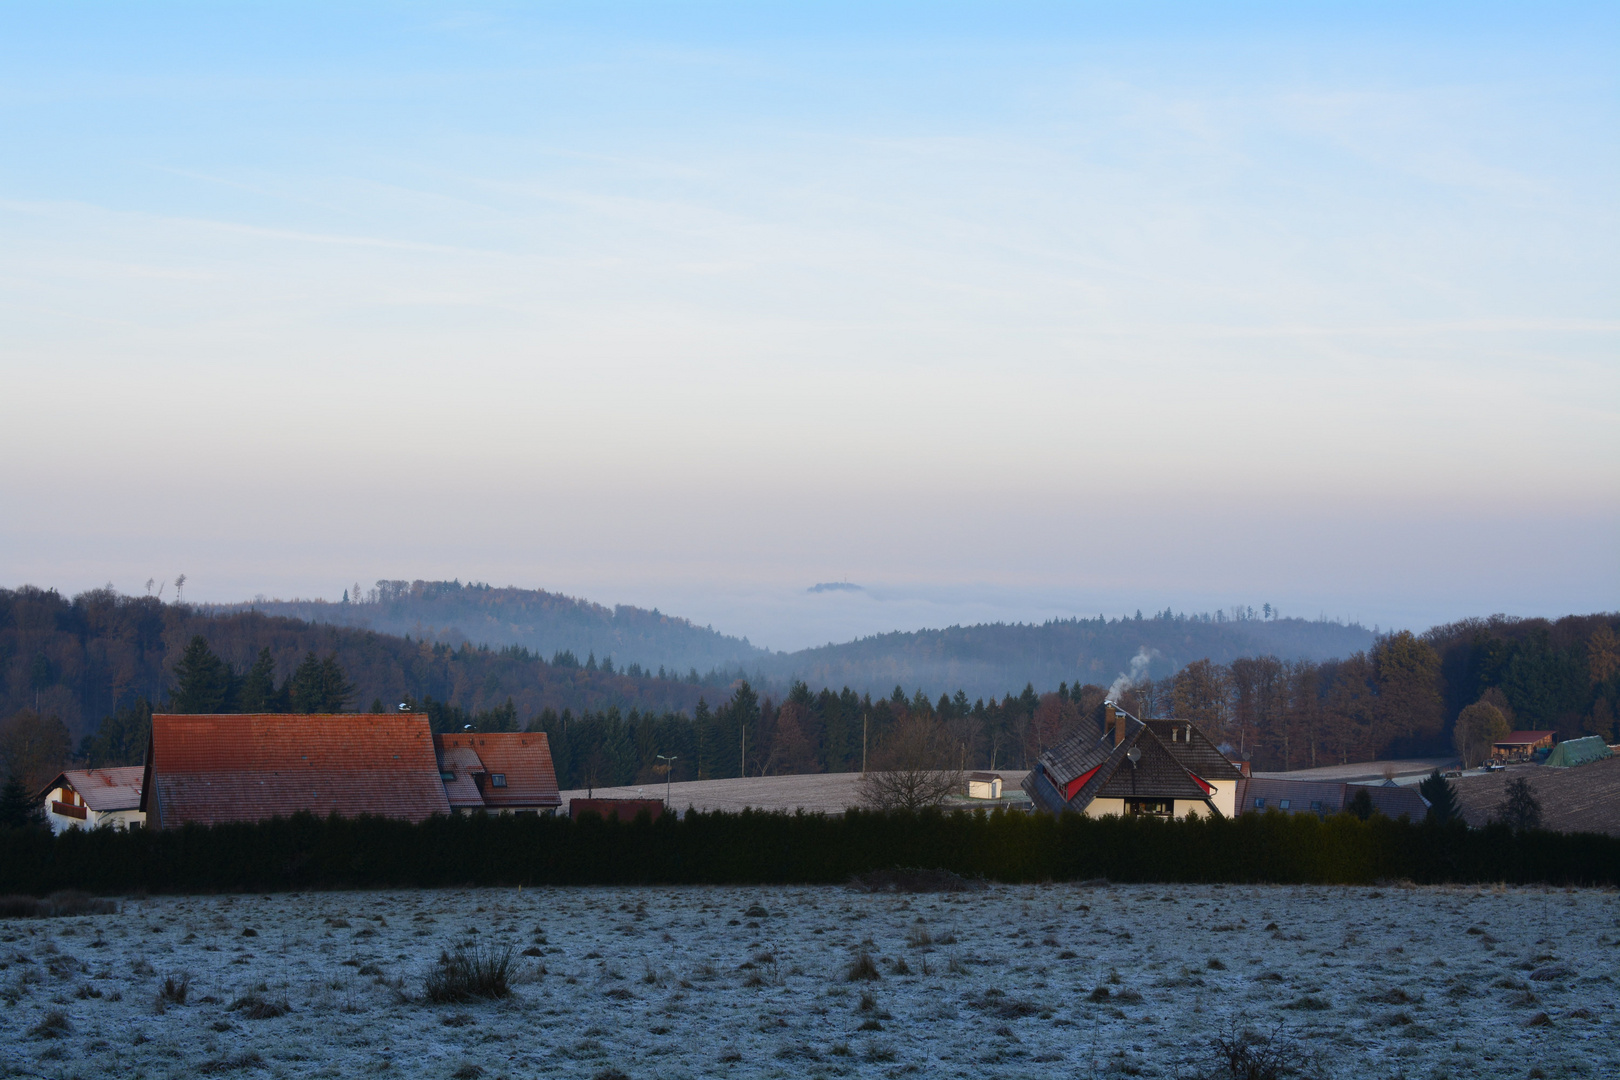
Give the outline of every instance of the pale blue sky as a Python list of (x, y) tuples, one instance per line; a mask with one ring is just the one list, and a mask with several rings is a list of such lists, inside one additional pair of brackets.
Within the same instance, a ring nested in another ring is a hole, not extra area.
[[(779, 648), (922, 623), (1252, 604), (1402, 626), (1496, 611), (1543, 615), (1620, 607), (1620, 21), (1606, 5), (1313, 6), (1308, 15), (1271, 5), (821, 5), (812, 16), (761, 5), (276, 5), (266, 10), (157, 5), (0, 5), (0, 369), (8, 407), (0, 435), (0, 579), (77, 589), (110, 581), (127, 592), (185, 571), (194, 599), (326, 594), (379, 577), (462, 577), (663, 607)], [(884, 601), (804, 595), (809, 583), (845, 578), (877, 587)]]

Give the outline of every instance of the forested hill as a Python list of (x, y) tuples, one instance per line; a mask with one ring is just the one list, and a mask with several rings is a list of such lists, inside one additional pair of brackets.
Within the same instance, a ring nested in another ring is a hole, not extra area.
[(428, 697), (474, 714), (504, 707), (509, 698), (522, 721), (548, 708), (692, 711), (703, 693), (713, 700), (727, 693), (723, 687), (573, 665), (555, 665), (521, 649), (490, 649), (446, 644), (250, 612), (210, 613), (185, 605), (97, 590), (68, 599), (55, 592), (27, 587), (0, 591), (0, 718), (28, 708), (60, 718), (76, 741), (104, 717), (142, 697), (160, 708), (174, 685), (174, 668), (190, 639), (198, 634), (238, 676), (268, 648), (277, 682), (284, 682), (310, 652), (334, 658), (354, 688), (346, 708), (366, 709), (376, 700), (388, 708), (407, 698), (422, 702)]
[[(800, 679), (812, 686), (849, 687), (883, 693), (898, 685), (935, 691), (963, 688), (970, 697), (1004, 695), (1028, 684), (1049, 688), (1063, 682), (1108, 685), (1120, 672), (1157, 679), (1170, 675), (1188, 663), (1205, 658), (1221, 664), (1241, 656), (1264, 655), (1317, 661), (1347, 657), (1372, 646), (1375, 634), (1359, 625), (1289, 619), (1233, 618), (1225, 616), (1178, 616), (1169, 612), (1131, 619), (1062, 620), (1039, 624), (993, 624), (880, 635), (772, 658), (760, 667), (780, 680)], [(1140, 653), (1144, 658), (1133, 672), (1132, 662)]]
[(753, 669), (756, 661), (770, 654), (747, 642), (657, 611), (622, 605), (612, 608), (555, 593), (483, 584), (420, 581), (380, 581), (365, 591), (357, 583), (340, 603), (321, 600), (264, 600), (209, 608), (216, 613), (258, 612), (313, 622), (373, 630), (458, 647), (465, 642), (493, 647), (520, 646), (548, 659), (561, 652), (573, 652), (582, 663), (592, 655), (612, 658), (621, 669), (632, 662), (655, 672), (662, 665), (672, 672)]
[(380, 581), (372, 589), (351, 588), (347, 602), (262, 600), (210, 609), (221, 613), (250, 611), (402, 635), (450, 645), (520, 646), (546, 658), (570, 652), (581, 661), (610, 657), (620, 670), (633, 663), (655, 673), (661, 666), (690, 680), (693, 673), (743, 673), (780, 690), (793, 681), (888, 695), (896, 685), (933, 694), (961, 689), (976, 697), (1016, 693), (1027, 684), (1050, 688), (1064, 681), (1110, 683), (1145, 648), (1149, 677), (1162, 677), (1197, 659), (1223, 662), (1247, 654), (1316, 661), (1347, 657), (1372, 645), (1374, 634), (1360, 625), (1257, 617), (1157, 615), (1132, 619), (1063, 620), (1039, 624), (994, 624), (892, 633), (791, 653), (775, 653), (671, 615), (630, 606), (609, 607), (544, 591), (451, 582)]

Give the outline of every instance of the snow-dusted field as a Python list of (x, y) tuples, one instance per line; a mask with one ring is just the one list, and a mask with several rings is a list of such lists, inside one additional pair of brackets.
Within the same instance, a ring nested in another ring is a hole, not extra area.
[[(1332, 1077), (1620, 1076), (1620, 900), (1614, 892), (1543, 889), (1204, 887), (1044, 885), (947, 895), (867, 895), (839, 887), (458, 890), (135, 899), (111, 916), (0, 922), (0, 1072), (56, 1077), (279, 1076), (574, 1077), (917, 1076), (1195, 1076), (1217, 1067), (1207, 1040), (1234, 1019), (1267, 1029), (1281, 1021)], [(468, 939), (514, 945), (522, 973), (510, 1000), (469, 1005), (424, 1004), (421, 981), (443, 948)], [(250, 995), (291, 1005), (288, 1014), (255, 1020), (231, 1003)], [(848, 982), (850, 962), (864, 946), (876, 962), (877, 981)], [(158, 1004), (165, 977), (190, 975), (185, 1004)]]

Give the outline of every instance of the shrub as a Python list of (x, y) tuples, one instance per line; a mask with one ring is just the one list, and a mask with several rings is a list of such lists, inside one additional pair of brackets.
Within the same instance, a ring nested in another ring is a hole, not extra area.
[(1305, 1077), (1317, 1072), (1314, 1060), (1287, 1033), (1286, 1029), (1279, 1024), (1266, 1034), (1243, 1028), (1235, 1019), (1228, 1028), (1209, 1041), (1218, 1067), (1212, 1075), (1230, 1080), (1279, 1080), (1286, 1077)]
[(35, 1037), (52, 1039), (61, 1037), (71, 1032), (72, 1028), (67, 1015), (60, 1010), (51, 1010), (35, 1025), (29, 1030), (29, 1034)]
[(436, 1003), (463, 1002), (475, 999), (499, 999), (508, 997), (511, 992), (510, 980), (512, 963), (512, 950), (510, 946), (501, 947), (473, 945), (457, 946), (454, 952), (442, 951), (436, 965), (425, 979), (424, 992), (427, 999)]

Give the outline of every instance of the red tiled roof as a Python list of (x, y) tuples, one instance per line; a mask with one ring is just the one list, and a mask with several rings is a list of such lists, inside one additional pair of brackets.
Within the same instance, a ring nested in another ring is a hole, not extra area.
[(69, 770), (59, 774), (44, 787), (36, 798), (42, 799), (56, 788), (69, 787), (80, 795), (89, 809), (98, 813), (135, 809), (139, 806), (144, 769), (140, 766), (131, 766), (85, 770)]
[(155, 714), (141, 805), (154, 827), (260, 820), (307, 810), (319, 816), (372, 814), (415, 821), (450, 812), (425, 714), (360, 714), (314, 715), (282, 714), (196, 715)]
[[(442, 755), (471, 751), (477, 755), (486, 777), (479, 786), (483, 804), (491, 809), (557, 808), (561, 803), (547, 736), (544, 732), (510, 733), (465, 733), (434, 735), (434, 743)], [(505, 787), (496, 787), (491, 778), (497, 775), (505, 777)]]
[(452, 778), (443, 781), (447, 798), (452, 808), (482, 808), (486, 805), (473, 775), (484, 775), (485, 769), (477, 754), (469, 747), (438, 748), (440, 737), (436, 735), (435, 740), (442, 778), (447, 775)]

